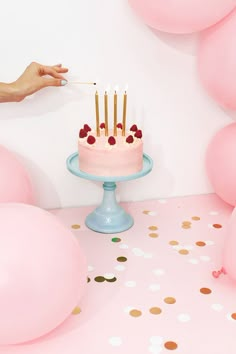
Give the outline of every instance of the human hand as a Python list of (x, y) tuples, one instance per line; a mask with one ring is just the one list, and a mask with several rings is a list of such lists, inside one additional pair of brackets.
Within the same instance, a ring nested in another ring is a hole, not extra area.
[(36, 92), (46, 87), (53, 86), (64, 86), (67, 82), (62, 74), (68, 72), (68, 69), (61, 66), (61, 64), (56, 65), (52, 66), (47, 66), (34, 62), (32, 62), (25, 70), (21, 76), (14, 82), (10, 84), (12, 89), (12, 101), (16, 101), (18, 102), (23, 100), (27, 96), (31, 95)]

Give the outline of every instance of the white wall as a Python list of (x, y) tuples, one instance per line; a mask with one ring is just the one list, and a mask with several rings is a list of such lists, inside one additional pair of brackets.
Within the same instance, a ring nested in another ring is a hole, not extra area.
[[(128, 116), (131, 123), (135, 120), (142, 124), (144, 131), (145, 151), (153, 157), (155, 165), (153, 172), (140, 180), (122, 183), (118, 187), (118, 194), (121, 200), (139, 200), (153, 198), (205, 193), (212, 191), (206, 176), (204, 165), (204, 156), (206, 147), (212, 136), (217, 130), (232, 121), (232, 117), (210, 99), (200, 85), (196, 70), (196, 58), (197, 36), (177, 36), (155, 32), (144, 25), (131, 10), (127, 0), (86, 0), (48, 1), (17, 0), (5, 2), (0, 13), (1, 49), (0, 81), (10, 82), (16, 79), (32, 60), (51, 65), (61, 62), (70, 69), (67, 79), (93, 80), (98, 79), (103, 89), (108, 83), (112, 87), (118, 85), (121, 89), (128, 83)], [(42, 91), (20, 103), (0, 104), (0, 143), (17, 153), (32, 177), (37, 194), (39, 206), (47, 208), (64, 207), (99, 203), (102, 195), (101, 184), (82, 180), (72, 175), (66, 170), (65, 161), (68, 155), (76, 150), (77, 133), (83, 123), (94, 123), (94, 87), (77, 87), (68, 85), (61, 88), (49, 88)]]

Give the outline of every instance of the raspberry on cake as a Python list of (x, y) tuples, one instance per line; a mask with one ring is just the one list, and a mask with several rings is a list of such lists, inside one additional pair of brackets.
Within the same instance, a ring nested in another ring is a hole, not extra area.
[(115, 139), (113, 136), (110, 136), (108, 140), (108, 143), (111, 145), (115, 145), (116, 144), (116, 140)]
[(80, 129), (79, 136), (81, 138), (83, 138), (87, 136), (87, 132), (83, 129)]
[(136, 132), (138, 129), (136, 124), (135, 124), (131, 126), (130, 131)]

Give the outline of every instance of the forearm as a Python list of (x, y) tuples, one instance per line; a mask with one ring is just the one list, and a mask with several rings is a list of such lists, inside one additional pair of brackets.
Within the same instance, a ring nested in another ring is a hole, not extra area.
[(15, 88), (14, 83), (4, 83), (0, 82), (0, 103), (9, 102), (18, 102), (21, 100), (18, 94), (17, 93), (16, 86)]

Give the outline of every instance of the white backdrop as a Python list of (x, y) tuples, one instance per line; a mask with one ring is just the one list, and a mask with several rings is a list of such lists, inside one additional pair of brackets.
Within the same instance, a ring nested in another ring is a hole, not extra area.
[[(126, 0), (57, 0), (34, 2), (30, 0), (4, 2), (0, 13), (1, 51), (0, 81), (8, 82), (14, 81), (31, 61), (36, 61), (50, 65), (61, 63), (70, 69), (66, 79), (98, 80), (100, 90), (108, 85), (112, 88), (117, 84), (121, 90), (128, 84), (128, 121), (141, 123), (144, 133), (145, 151), (153, 157), (155, 166), (151, 174), (139, 180), (118, 184), (118, 198), (123, 201), (159, 198), (212, 192), (205, 172), (204, 161), (205, 150), (213, 134), (219, 129), (232, 121), (230, 113), (225, 112), (209, 98), (199, 83), (196, 66), (197, 36), (178, 36), (156, 32), (150, 29), (133, 13)], [(40, 207), (52, 208), (100, 203), (102, 193), (101, 184), (83, 180), (69, 174), (64, 163), (68, 155), (76, 151), (77, 137), (81, 125), (94, 122), (94, 88), (69, 85), (64, 87), (46, 89), (20, 103), (5, 103), (0, 105), (0, 143), (16, 153), (26, 167), (32, 179)]]

